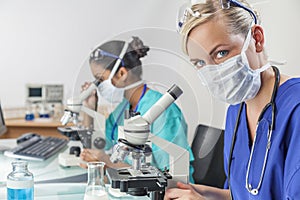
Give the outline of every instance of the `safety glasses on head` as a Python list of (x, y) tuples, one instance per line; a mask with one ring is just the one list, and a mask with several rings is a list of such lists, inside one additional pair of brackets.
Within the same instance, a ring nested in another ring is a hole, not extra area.
[(193, 17), (198, 18), (203, 17), (207, 17), (213, 14), (214, 13), (201, 13), (197, 10), (193, 10), (191, 6), (196, 5), (190, 2), (186, 2), (181, 6), (180, 7), (177, 13), (177, 17), (176, 21), (177, 31), (180, 32), (181, 32), (181, 29), (187, 20), (188, 18)]
[(249, 8), (243, 5), (243, 4), (236, 0), (220, 0), (221, 8), (224, 9), (228, 9), (232, 6), (238, 7), (242, 8), (247, 11), (251, 14), (254, 20), (254, 23), (257, 24), (257, 17), (255, 13)]
[(124, 64), (124, 62), (122, 58), (120, 57), (105, 51), (100, 49), (101, 48), (99, 48), (95, 50), (90, 54), (90, 58), (95, 61), (103, 59), (105, 57), (110, 57), (115, 59), (119, 59), (121, 62), (123, 66)]
[[(119, 103), (122, 101), (124, 94), (125, 88), (119, 88), (113, 85), (112, 83), (112, 79), (115, 74), (116, 73), (123, 58), (127, 51), (128, 45), (128, 44), (126, 41), (123, 47), (119, 56), (116, 56), (117, 60), (115, 64), (110, 73), (109, 77), (98, 85), (98, 89), (101, 95), (102, 96), (108, 101), (112, 103)], [(112, 54), (109, 53), (110, 57)]]
[[(207, 2), (204, 0), (205, 1), (201, 0), (203, 1), (198, 1), (193, 3), (189, 2), (184, 3), (179, 9), (177, 15), (177, 19), (176, 23), (177, 27), (177, 30), (179, 33), (186, 22), (188, 18), (193, 17), (199, 18), (201, 17), (206, 18), (210, 16), (215, 13), (201, 13), (201, 10), (194, 10), (192, 9), (193, 5)], [(255, 13), (249, 8), (243, 5), (243, 4), (236, 0), (219, 0), (219, 1), (220, 9), (230, 9), (230, 7), (239, 7), (245, 10), (250, 13), (254, 20), (254, 23), (257, 24), (257, 17)]]

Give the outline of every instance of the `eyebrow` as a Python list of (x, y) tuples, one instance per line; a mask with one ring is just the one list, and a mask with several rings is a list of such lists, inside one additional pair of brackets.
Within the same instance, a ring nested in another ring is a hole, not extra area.
[(219, 44), (215, 46), (209, 53), (209, 55), (213, 55), (212, 54), (215, 50), (221, 46), (225, 46), (225, 44)]
[(94, 78), (98, 80), (103, 80), (103, 78), (102, 74), (97, 73), (98, 74), (94, 75)]
[[(208, 55), (210, 55), (211, 56), (214, 51), (221, 46), (225, 46), (229, 44), (219, 44), (217, 45), (210, 51)], [(202, 60), (203, 59), (196, 58), (192, 58), (191, 57), (190, 62)]]
[(99, 79), (100, 78), (97, 73), (96, 75), (95, 73), (94, 78)]
[(201, 60), (197, 58), (194, 58), (190, 59), (190, 62), (198, 61)]
[[(217, 49), (221, 46), (223, 46), (229, 48), (229, 45), (231, 44), (225, 44), (221, 43), (223, 44), (219, 44), (214, 47), (209, 53), (208, 55), (210, 56), (214, 53), (213, 52), (217, 51), (215, 50)], [(204, 59), (196, 58), (192, 58), (191, 57), (190, 62), (194, 63), (193, 62), (202, 60)]]

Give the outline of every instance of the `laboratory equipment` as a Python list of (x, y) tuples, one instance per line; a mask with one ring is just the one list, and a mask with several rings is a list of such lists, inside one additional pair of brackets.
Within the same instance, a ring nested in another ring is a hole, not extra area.
[(26, 95), (27, 101), (29, 101), (33, 103), (38, 102), (56, 103), (55, 102), (61, 103), (63, 100), (63, 85), (61, 84), (26, 84)]
[[(101, 83), (96, 79), (92, 84), (77, 97), (72, 97), (67, 100), (67, 109), (65, 109), (64, 114), (60, 120), (63, 126), (72, 120), (75, 126), (69, 127), (58, 127), (58, 131), (64, 135), (68, 136), (72, 140), (80, 140), (82, 144), (83, 148), (90, 148), (103, 149), (106, 143), (105, 140), (105, 116), (101, 114), (96, 111), (86, 107), (82, 105), (83, 101), (90, 96), (93, 91), (97, 89), (97, 86)], [(71, 166), (78, 165), (80, 160), (79, 157), (69, 153), (63, 153), (59, 155), (59, 161), (60, 165), (65, 166)], [(90, 128), (85, 128), (79, 125), (79, 119), (78, 121), (80, 111), (85, 113), (92, 117), (94, 121), (94, 125), (92, 129)]]
[(34, 113), (32, 109), (32, 104), (29, 100), (28, 102), (27, 100), (26, 105), (25, 119), (26, 121), (30, 121), (34, 120), (35, 116), (34, 117)]
[(45, 101), (43, 101), (40, 105), (40, 109), (38, 113), (40, 119), (41, 118), (50, 118), (50, 112), (48, 108), (47, 110), (47, 105)]
[[(142, 116), (138, 113), (131, 112), (125, 115), (124, 125), (123, 129), (119, 127), (119, 136), (124, 134), (124, 138), (119, 139), (114, 151), (110, 158), (112, 162), (123, 161), (130, 154), (132, 158), (132, 166), (129, 168), (114, 169), (110, 168), (107, 169), (107, 174), (111, 183), (111, 187), (120, 189), (121, 192), (125, 192), (134, 196), (150, 195), (151, 199), (163, 199), (165, 188), (170, 187), (174, 187), (178, 181), (187, 183), (189, 179), (189, 154), (187, 150), (170, 142), (165, 140), (150, 133), (150, 126), (160, 115), (172, 103), (182, 94), (182, 90), (178, 86), (174, 85)], [(170, 170), (161, 171), (155, 167), (145, 163), (145, 158), (151, 155), (151, 147), (145, 143), (149, 140), (170, 154), (169, 155)]]
[(94, 200), (98, 199), (105, 200), (109, 198), (105, 189), (104, 178), (104, 171), (105, 163), (103, 162), (89, 162), (87, 163), (88, 169), (88, 180), (86, 189), (84, 197), (84, 200)]
[(0, 103), (0, 136), (4, 134), (7, 130), (7, 128), (5, 124), (3, 113), (2, 111), (1, 102)]
[[(254, 184), (249, 183), (249, 175), (251, 167), (251, 163), (253, 160), (253, 155), (255, 152), (255, 147), (257, 144), (256, 138), (257, 134), (256, 135), (253, 142), (252, 146), (249, 160), (247, 165), (246, 178), (246, 187), (247, 191), (253, 195), (258, 195), (259, 191), (261, 187), (264, 176), (266, 166), (268, 159), (269, 152), (271, 145), (272, 134), (274, 129), (275, 122), (276, 104), (275, 100), (280, 82), (280, 73), (277, 67), (273, 66), (272, 67), (275, 74), (275, 80), (274, 82), (272, 95), (270, 101), (262, 110), (259, 116), (256, 131), (259, 130), (260, 124), (263, 120), (264, 113), (268, 110), (270, 106), (272, 113), (271, 123), (268, 128), (267, 141), (267, 142), (265, 150), (264, 158), (259, 179), (257, 186), (252, 185)], [(240, 124), (241, 113), (245, 103), (244, 102), (240, 105), (239, 109), (238, 114), (236, 121), (230, 149), (230, 151), (228, 159), (228, 183), (230, 191), (232, 197), (232, 192), (230, 188), (231, 167), (234, 148), (236, 140), (236, 135), (238, 128)], [(255, 166), (256, 168), (259, 166)]]
[(17, 146), (11, 149), (4, 152), (4, 155), (10, 157), (19, 158), (28, 160), (43, 161), (51, 157), (67, 146), (68, 140), (62, 138), (50, 137), (51, 136), (45, 137), (37, 134), (31, 133), (27, 133), (20, 137), (17, 141), (19, 141)]
[(34, 198), (34, 186), (33, 188), (34, 182), (33, 175), (32, 173), (28, 171), (28, 163), (25, 161), (15, 161), (13, 162), (12, 163), (13, 170), (7, 177), (7, 199), (10, 200), (20, 199), (33, 200)]
[[(0, 136), (1, 136), (7, 132), (7, 129), (4, 118), (1, 106), (1, 101), (0, 103)], [(9, 149), (10, 149), (10, 147), (6, 145), (0, 145), (0, 154)]]
[[(88, 89), (84, 91), (77, 97), (73, 97), (67, 100), (67, 108), (64, 113), (60, 121), (61, 121), (62, 125), (65, 125), (72, 120), (76, 127), (77, 128), (72, 128), (80, 135), (80, 139), (83, 143), (85, 148), (92, 148), (103, 149), (105, 145), (105, 117), (101, 114), (94, 110), (88, 108), (82, 105), (82, 103), (97, 87), (101, 83), (96, 79), (89, 87)], [(84, 112), (94, 119), (94, 126), (93, 130), (88, 130), (79, 126), (78, 122), (80, 121), (78, 119), (80, 111)], [(58, 130), (63, 133), (67, 132), (69, 128), (59, 128)]]
[[(39, 117), (40, 118), (48, 118), (52, 117), (53, 118), (61, 114), (62, 110), (61, 110), (63, 98), (63, 85), (61, 84), (33, 84), (29, 83), (25, 85), (26, 93), (26, 105), (27, 109), (25, 119), (28, 120), (32, 120), (34, 119), (34, 115)], [(30, 109), (28, 109), (28, 105), (30, 105)]]

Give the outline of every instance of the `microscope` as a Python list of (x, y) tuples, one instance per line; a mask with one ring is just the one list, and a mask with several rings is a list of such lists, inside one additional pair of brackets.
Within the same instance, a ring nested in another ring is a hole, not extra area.
[[(72, 97), (67, 100), (67, 109), (65, 109), (64, 114), (60, 120), (63, 126), (72, 121), (75, 126), (69, 127), (58, 127), (58, 131), (64, 135), (70, 138), (70, 140), (80, 140), (81, 144), (82, 144), (83, 148), (92, 148), (103, 149), (105, 146), (105, 116), (92, 109), (85, 107), (82, 103), (97, 87), (101, 83), (97, 80), (94, 80), (87, 90), (85, 90), (77, 97)], [(89, 115), (94, 120), (94, 124), (93, 128), (86, 128), (79, 126), (79, 114), (81, 111)], [(71, 155), (64, 155), (59, 156), (61, 162), (60, 162), (63, 166), (78, 165), (72, 161)], [(80, 147), (76, 148), (71, 146), (70, 150), (70, 154), (77, 154), (75, 157), (78, 157), (80, 153)], [(75, 162), (79, 162), (74, 157)]]
[[(138, 113), (129, 113), (125, 114), (124, 125), (123, 129), (119, 126), (119, 139), (114, 151), (110, 158), (112, 162), (124, 161), (126, 157), (130, 155), (132, 158), (132, 166), (129, 168), (121, 168), (119, 169), (107, 168), (106, 172), (113, 189), (118, 189), (122, 192), (135, 196), (143, 196), (147, 195), (152, 199), (158, 200), (164, 198), (164, 193), (166, 188), (175, 187), (178, 181), (185, 183), (187, 183), (189, 179), (189, 152), (185, 149), (179, 146), (154, 135), (150, 133), (150, 125), (182, 94), (182, 90), (178, 86), (174, 85), (142, 116)], [(155, 144), (165, 151), (169, 154), (169, 165), (170, 169), (162, 171), (153, 166), (152, 166), (145, 162), (146, 157), (151, 156), (151, 146), (147, 144), (148, 140)], [(120, 134), (124, 136), (124, 138), (120, 138)]]

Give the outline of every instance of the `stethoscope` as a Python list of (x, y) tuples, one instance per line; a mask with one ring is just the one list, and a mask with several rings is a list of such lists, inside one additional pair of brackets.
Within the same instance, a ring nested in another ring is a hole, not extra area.
[[(114, 123), (111, 133), (111, 139), (113, 142), (113, 144), (115, 140), (114, 135), (115, 130), (118, 126), (118, 122), (119, 122), (121, 117), (124, 113), (124, 112), (127, 107), (129, 103), (128, 100), (123, 106)], [(147, 84), (144, 84), (143, 90), (141, 95), (136, 106), (134, 110), (134, 112), (137, 112), (139, 105), (139, 104), (141, 100), (145, 94), (147, 89)]]
[[(275, 114), (276, 110), (275, 99), (280, 80), (280, 73), (277, 67), (273, 66), (272, 65), (273, 70), (275, 73), (275, 80), (272, 94), (270, 102), (264, 107), (258, 119), (258, 124), (257, 122), (256, 131), (258, 126), (258, 125), (262, 118), (266, 110), (270, 107), (272, 108), (272, 118), (271, 125), (269, 126), (267, 138), (267, 144), (264, 159), (263, 166), (261, 172), (259, 181), (258, 186), (254, 188), (249, 182), (249, 173), (252, 162), (252, 158), (255, 146), (256, 136), (254, 138), (253, 144), (251, 150), (249, 160), (247, 165), (246, 178), (246, 187), (247, 191), (253, 195), (257, 195), (261, 186), (266, 166), (268, 156), (270, 147), (271, 147), (271, 140), (275, 122)], [(244, 106), (244, 102), (240, 105), (237, 118), (232, 138), (232, 144), (231, 142), (230, 152), (228, 160), (228, 183), (230, 192), (230, 196), (232, 200), (233, 199), (232, 192), (230, 186), (230, 170), (232, 159), (233, 150), (235, 145), (236, 139), (236, 135), (239, 124), (241, 114), (243, 106)]]

